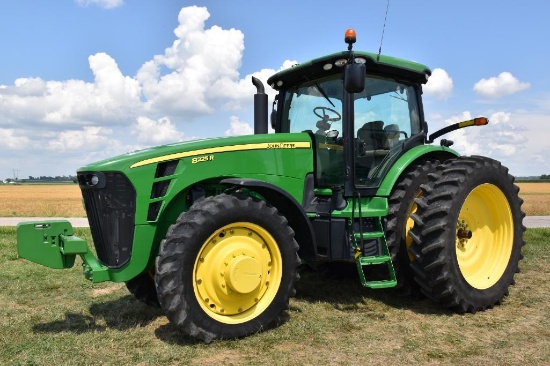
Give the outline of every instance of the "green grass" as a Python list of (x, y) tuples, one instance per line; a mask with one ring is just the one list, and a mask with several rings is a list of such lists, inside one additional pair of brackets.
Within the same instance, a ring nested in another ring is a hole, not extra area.
[[(285, 365), (417, 364), (474, 365), (550, 365), (550, 229), (529, 229), (526, 233), (525, 259), (521, 263), (522, 271), (516, 277), (516, 283), (502, 305), (481, 313), (460, 315), (449, 312), (428, 300), (414, 300), (395, 297), (390, 290), (369, 290), (362, 288), (356, 278), (328, 278), (317, 273), (304, 273), (283, 324), (276, 328), (241, 340), (219, 341), (207, 345), (182, 336), (170, 325), (159, 309), (147, 307), (133, 299), (122, 284), (106, 283), (93, 285), (82, 277), (79, 264), (70, 270), (52, 270), (17, 258), (14, 228), (0, 227), (0, 364), (67, 365), (96, 364), (129, 365), (173, 365), (196, 364), (257, 365), (262, 364)], [(89, 229), (76, 229), (76, 234), (90, 241)]]

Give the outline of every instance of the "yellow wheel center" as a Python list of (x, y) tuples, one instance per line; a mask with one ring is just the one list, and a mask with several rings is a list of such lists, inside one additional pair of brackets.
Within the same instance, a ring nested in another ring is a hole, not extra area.
[[(411, 236), (409, 234), (410, 230), (414, 227), (414, 221), (411, 217), (412, 214), (416, 213), (416, 212), (418, 208), (417, 204), (413, 201), (408, 213), (405, 229), (405, 244), (407, 249), (408, 249), (412, 246), (413, 240)], [(414, 261), (414, 258), (412, 254), (408, 251), (407, 251), (410, 263)], [(416, 196), (415, 198), (419, 198), (422, 196), (422, 192), (420, 191)]]
[(195, 261), (193, 273), (195, 295), (198, 302), (207, 315), (218, 321), (227, 324), (239, 324), (251, 320), (263, 312), (271, 303), (275, 297), (280, 286), (282, 275), (282, 257), (276, 241), (270, 233), (262, 227), (249, 222), (236, 222), (216, 230), (204, 243)]
[(456, 254), (461, 273), (467, 282), (476, 289), (486, 289), (496, 284), (504, 273), (508, 265), (512, 251), (514, 237), (513, 220), (509, 204), (505, 196), (497, 186), (490, 184), (482, 184), (474, 189), (467, 197), (460, 211), (456, 229)]
[(241, 255), (230, 261), (225, 271), (225, 279), (229, 287), (233, 290), (239, 293), (244, 294), (250, 293), (259, 286), (261, 279), (261, 267), (257, 260), (253, 258)]

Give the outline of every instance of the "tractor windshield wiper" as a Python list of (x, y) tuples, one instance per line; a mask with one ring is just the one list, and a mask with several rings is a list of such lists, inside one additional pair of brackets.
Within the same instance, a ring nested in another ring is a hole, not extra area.
[(335, 108), (336, 108), (332, 101), (331, 101), (326, 93), (322, 87), (316, 82), (314, 82), (314, 84), (317, 89), (331, 105)]
[[(321, 94), (332, 106), (332, 107), (336, 108), (336, 107), (330, 99), (324, 90), (317, 82), (313, 82), (313, 83), (316, 88)], [(312, 81), (310, 80), (306, 77), (304, 77), (308, 82)]]
[(396, 92), (395, 91), (389, 96), (406, 102), (407, 102), (407, 99), (401, 95), (400, 95)]

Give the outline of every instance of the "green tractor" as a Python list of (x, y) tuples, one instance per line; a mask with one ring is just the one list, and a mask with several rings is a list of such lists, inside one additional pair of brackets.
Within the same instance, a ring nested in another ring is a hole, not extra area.
[(430, 135), (421, 103), (422, 87), (431, 73), (427, 66), (397, 58), (352, 50), (356, 32), (346, 31), (347, 51), (327, 55), (276, 73), (266, 82), (277, 91), (269, 121), (275, 133), (268, 133), (268, 98), (262, 83), (254, 77), (254, 135), (185, 142), (129, 153), (82, 167), (77, 174), (93, 239), (94, 252), (82, 238), (75, 237), (70, 222), (50, 220), (19, 223), (17, 233), (19, 256), (51, 268), (72, 268), (77, 254), (82, 260), (84, 276), (95, 283), (105, 281), (123, 282), (138, 300), (161, 307), (171, 323), (185, 334), (204, 341), (243, 337), (277, 324), (295, 292), (299, 266), (344, 263), (356, 265), (361, 283), (368, 288), (394, 288), (399, 294), (428, 297), (459, 313), (482, 311), (501, 303), (514, 279), (524, 246), (521, 203), (513, 178), (499, 162), (483, 156), (464, 157), (450, 148), (453, 141), (442, 139), (440, 145), (432, 145), (435, 138), (459, 128), (489, 123), (482, 117), (449, 126)]

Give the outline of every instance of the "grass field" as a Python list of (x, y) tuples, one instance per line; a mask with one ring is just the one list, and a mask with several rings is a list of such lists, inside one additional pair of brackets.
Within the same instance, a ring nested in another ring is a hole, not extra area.
[[(525, 259), (521, 263), (522, 270), (503, 305), (482, 313), (459, 315), (443, 310), (429, 300), (418, 301), (397, 297), (389, 290), (369, 290), (362, 288), (357, 278), (328, 278), (316, 273), (303, 273), (284, 323), (277, 328), (240, 340), (220, 341), (207, 345), (182, 336), (170, 325), (159, 309), (147, 307), (130, 296), (124, 285), (114, 283), (92, 284), (83, 278), (78, 259), (75, 268), (67, 270), (51, 270), (18, 258), (15, 243), (15, 228), (0, 227), (0, 341), (2, 345), (0, 364), (67, 365), (93, 364), (134, 365), (201, 365), (210, 364), (245, 365), (272, 364), (277, 365), (434, 364), (455, 365), (550, 365), (550, 253), (550, 229), (529, 229), (526, 233)], [(55, 217), (84, 217), (78, 185), (0, 185), (0, 216)], [(529, 215), (550, 215), (550, 183), (519, 183), (524, 211)], [(89, 229), (76, 229), (76, 234), (91, 242)]]
[[(521, 263), (522, 272), (516, 275), (516, 283), (502, 305), (481, 313), (460, 315), (443, 310), (429, 300), (418, 301), (397, 297), (389, 290), (370, 290), (362, 288), (357, 278), (328, 278), (316, 273), (304, 273), (298, 285), (297, 296), (291, 300), (291, 308), (286, 315), (286, 321), (279, 327), (241, 340), (217, 341), (208, 345), (180, 336), (158, 309), (145, 306), (131, 297), (124, 285), (111, 283), (93, 284), (83, 278), (78, 264), (70, 270), (51, 270), (18, 258), (15, 245), (15, 228), (0, 227), (0, 343), (0, 364), (65, 365), (97, 364), (108, 365), (258, 365), (262, 364), (283, 365), (411, 365), (546, 365), (550, 364), (550, 258), (549, 249), (550, 229), (529, 229), (526, 233), (525, 259)], [(76, 234), (90, 240), (89, 229), (77, 229)]]
[[(0, 185), (0, 217), (85, 217), (85, 212), (83, 208), (81, 194), (77, 184), (71, 185)], [(550, 215), (550, 183), (520, 183), (516, 184), (520, 187), (520, 197), (524, 199), (523, 211), (528, 215)]]

